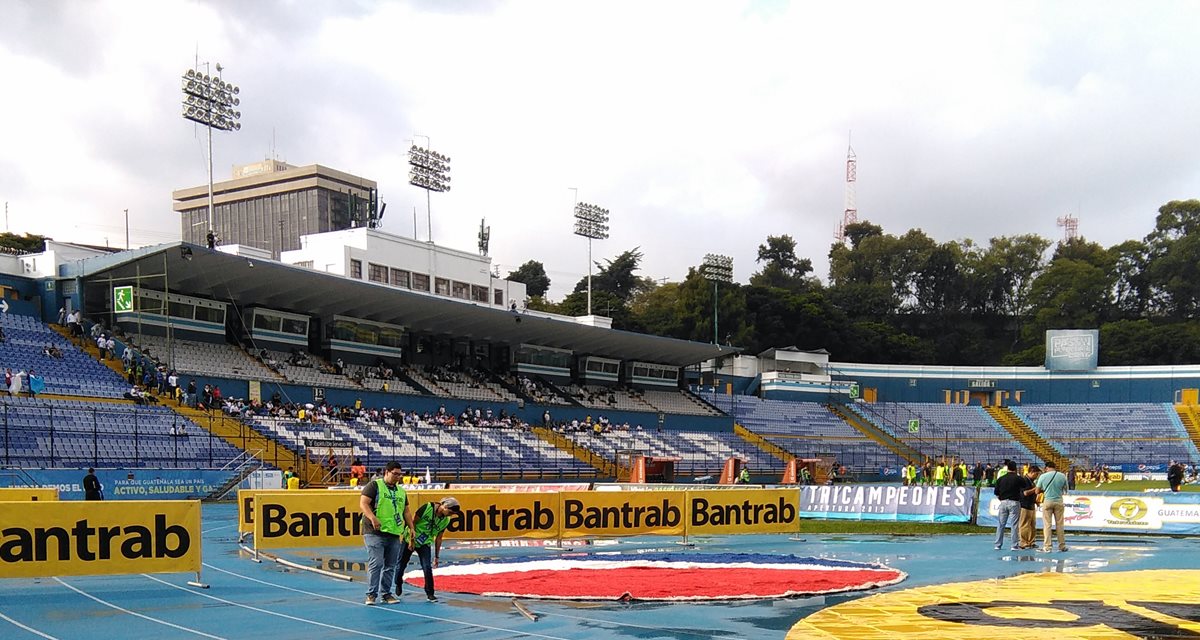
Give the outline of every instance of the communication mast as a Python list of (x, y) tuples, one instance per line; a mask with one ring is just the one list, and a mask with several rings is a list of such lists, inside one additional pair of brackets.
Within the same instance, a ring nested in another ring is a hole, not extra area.
[(841, 243), (846, 242), (845, 230), (847, 226), (858, 222), (856, 202), (856, 156), (848, 137), (848, 148), (846, 162), (845, 193), (845, 207), (842, 220), (838, 223), (834, 238)]
[(1078, 239), (1078, 219), (1069, 214), (1057, 218), (1057, 226), (1064, 228), (1063, 242), (1066, 243)]

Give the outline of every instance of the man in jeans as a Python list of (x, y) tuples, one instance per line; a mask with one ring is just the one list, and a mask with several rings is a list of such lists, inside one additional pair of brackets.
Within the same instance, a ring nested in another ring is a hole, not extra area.
[(1023, 485), (1021, 476), (1016, 473), (1016, 464), (1012, 461), (1005, 461), (1007, 473), (997, 480), (994, 489), (996, 498), (999, 502), (997, 531), (994, 549), (999, 550), (1003, 548), (1004, 531), (1006, 526), (1011, 527), (1011, 549), (1016, 550), (1020, 549), (1019, 540), (1019, 531), (1020, 501)]
[(436, 502), (428, 502), (417, 509), (414, 519), (414, 540), (403, 549), (399, 566), (401, 575), (396, 581), (398, 594), (403, 584), (402, 575), (415, 551), (423, 571), (424, 587), (428, 602), (437, 602), (434, 586), (433, 569), (438, 565), (444, 532), (449, 525), (452, 516), (461, 512), (461, 506), (456, 498), (447, 496)]
[(374, 605), (378, 600), (385, 604), (399, 602), (392, 591), (402, 545), (406, 542), (412, 544), (413, 517), (407, 502), (407, 495), (400, 482), (402, 474), (400, 463), (393, 461), (386, 464), (383, 477), (367, 484), (362, 490), (360, 497), (360, 510), (363, 516), (363, 535), (368, 554), (368, 584), (365, 605)]
[(1049, 460), (1046, 464), (1046, 472), (1039, 477), (1036, 484), (1039, 493), (1043, 495), (1043, 545), (1042, 552), (1051, 552), (1051, 541), (1052, 521), (1057, 534), (1058, 551), (1065, 552), (1069, 549), (1065, 544), (1064, 521), (1064, 506), (1063, 497), (1067, 484), (1067, 476), (1057, 470), (1054, 462)]

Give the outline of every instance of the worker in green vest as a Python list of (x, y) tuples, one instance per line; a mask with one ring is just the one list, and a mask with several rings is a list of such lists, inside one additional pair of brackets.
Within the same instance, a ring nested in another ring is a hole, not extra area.
[(934, 484), (937, 486), (944, 486), (946, 474), (946, 467), (943, 461), (939, 461), (934, 470)]
[(400, 463), (392, 461), (385, 466), (383, 477), (367, 484), (362, 490), (359, 503), (363, 521), (362, 526), (364, 542), (368, 552), (368, 582), (365, 605), (373, 605), (378, 601), (388, 605), (399, 601), (392, 591), (402, 547), (405, 543), (412, 544), (413, 518), (401, 480), (403, 475)]
[(906, 467), (905, 467), (904, 484), (910, 486), (916, 484), (917, 469), (915, 465), (910, 461)]
[(737, 479), (737, 484), (746, 484), (750, 483), (750, 473), (747, 466), (743, 466), (741, 470)]
[[(404, 547), (400, 561), (396, 583), (397, 595), (401, 592), (403, 584), (403, 573), (415, 551), (419, 559), (423, 574), (425, 593), (429, 602), (437, 602), (434, 588), (433, 569), (438, 566), (444, 531), (449, 525), (452, 517), (462, 511), (459, 502), (456, 498), (447, 496), (436, 502), (428, 502), (417, 509), (414, 519), (414, 534), (412, 542)], [(431, 556), (431, 542), (433, 547)]]

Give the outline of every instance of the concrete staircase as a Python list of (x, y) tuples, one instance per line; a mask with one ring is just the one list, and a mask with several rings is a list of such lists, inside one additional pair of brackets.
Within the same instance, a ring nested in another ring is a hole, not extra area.
[(1015, 439), (1027, 448), (1036, 456), (1045, 462), (1053, 461), (1058, 469), (1064, 470), (1070, 467), (1070, 461), (1066, 456), (1038, 434), (1026, 423), (1007, 407), (993, 406), (985, 407), (985, 411)]
[(751, 445), (769, 453), (775, 457), (786, 463), (791, 462), (796, 456), (777, 445), (768, 441), (760, 435), (746, 428), (740, 424), (734, 424), (734, 433)]
[(1188, 435), (1197, 448), (1200, 449), (1200, 406), (1189, 404), (1176, 404), (1174, 407)]
[(302, 486), (313, 487), (329, 486), (325, 476), (325, 470), (319, 462), (310, 462), (300, 453), (267, 437), (236, 419), (216, 411), (209, 412), (184, 405), (178, 406), (173, 402), (164, 402), (163, 405), (234, 446), (248, 453), (262, 462), (270, 464), (284, 470), (291, 467), (298, 473), (302, 481)]
[(908, 462), (919, 464), (925, 459), (924, 455), (913, 447), (893, 437), (881, 428), (843, 404), (827, 404), (827, 408), (845, 422), (868, 438), (875, 441)]
[(532, 427), (532, 432), (542, 440), (551, 444), (557, 448), (570, 454), (577, 459), (597, 469), (600, 475), (614, 478), (618, 476), (618, 468), (615, 461), (611, 461), (575, 443), (565, 436), (544, 427)]

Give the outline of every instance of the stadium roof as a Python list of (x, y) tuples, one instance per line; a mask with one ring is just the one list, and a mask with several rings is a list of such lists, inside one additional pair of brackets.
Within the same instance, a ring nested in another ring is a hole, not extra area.
[(94, 258), (63, 266), (60, 272), (64, 277), (80, 277), (89, 284), (131, 285), (140, 277), (144, 288), (162, 290), (164, 268), (172, 293), (324, 317), (339, 315), (400, 325), (417, 332), (516, 345), (521, 343), (567, 349), (579, 354), (684, 366), (740, 352), (737, 348), (595, 327), (564, 320), (501, 309), (278, 263), (223, 253), (187, 243), (173, 243)]

